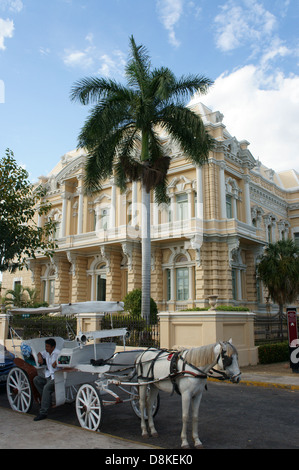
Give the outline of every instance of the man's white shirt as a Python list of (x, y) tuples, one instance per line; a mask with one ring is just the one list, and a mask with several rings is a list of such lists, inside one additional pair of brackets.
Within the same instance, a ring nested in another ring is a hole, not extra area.
[(51, 354), (46, 351), (42, 351), (41, 354), (44, 359), (45, 359), (47, 368), (45, 372), (45, 377), (47, 378), (51, 376), (51, 379), (54, 379), (54, 373), (57, 369), (57, 367), (55, 368), (52, 367), (53, 363), (57, 362), (57, 359), (60, 353), (60, 349), (59, 351), (56, 347)]

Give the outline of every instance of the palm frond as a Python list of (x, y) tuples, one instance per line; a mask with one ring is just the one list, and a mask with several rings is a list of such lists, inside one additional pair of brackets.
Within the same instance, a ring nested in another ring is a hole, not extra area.
[(78, 101), (82, 104), (85, 105), (93, 103), (98, 103), (102, 99), (112, 94), (117, 94), (123, 91), (123, 92), (127, 89), (120, 84), (115, 81), (110, 79), (94, 77), (86, 77), (74, 83), (71, 89), (70, 97), (71, 101)]
[(210, 151), (213, 147), (214, 140), (207, 132), (200, 116), (196, 115), (193, 111), (181, 105), (172, 105), (163, 109), (160, 113), (161, 125), (179, 144), (186, 155), (186, 158), (197, 164), (202, 164), (206, 162)]
[(190, 75), (186, 76), (183, 76), (174, 83), (172, 91), (173, 96), (186, 97), (198, 92), (202, 94), (206, 94), (211, 86), (213, 85), (213, 81), (206, 77), (202, 75)]
[(142, 91), (144, 84), (148, 79), (150, 70), (150, 59), (146, 48), (143, 45), (137, 46), (133, 36), (133, 34), (130, 38), (130, 55), (129, 60), (125, 69), (126, 77), (130, 86), (135, 87)]

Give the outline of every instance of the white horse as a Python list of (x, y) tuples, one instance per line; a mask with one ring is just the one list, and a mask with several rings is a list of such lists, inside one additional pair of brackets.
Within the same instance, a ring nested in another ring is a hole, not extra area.
[[(190, 402), (192, 406), (192, 435), (196, 449), (202, 447), (198, 434), (198, 413), (202, 395), (210, 370), (217, 372), (222, 380), (227, 379), (235, 383), (239, 383), (241, 374), (238, 363), (238, 354), (236, 348), (230, 342), (219, 342), (215, 344), (175, 352), (149, 348), (136, 359), (136, 369), (139, 386), (139, 398), (141, 417), (141, 429), (143, 437), (148, 437), (145, 416), (145, 409), (147, 412), (149, 431), (153, 437), (158, 436), (153, 420), (152, 409), (159, 390), (171, 393), (175, 390), (182, 396), (182, 415), (181, 448), (189, 448), (187, 437), (187, 424)], [(219, 365), (220, 370), (215, 371), (213, 367)]]

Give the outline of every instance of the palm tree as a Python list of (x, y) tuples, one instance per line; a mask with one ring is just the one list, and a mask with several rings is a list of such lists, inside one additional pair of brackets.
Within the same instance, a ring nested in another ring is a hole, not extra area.
[(212, 146), (212, 139), (206, 131), (201, 118), (185, 106), (184, 100), (196, 92), (206, 93), (212, 81), (203, 76), (188, 76), (177, 79), (169, 69), (164, 67), (152, 69), (149, 56), (144, 46), (137, 46), (132, 35), (130, 41), (130, 55), (125, 71), (127, 87), (108, 78), (85, 78), (75, 83), (71, 92), (71, 100), (78, 101), (84, 105), (93, 104), (91, 111), (78, 137), (78, 148), (84, 148), (88, 153), (86, 168), (85, 186), (88, 192), (101, 190), (101, 184), (114, 173), (117, 185), (124, 192), (127, 180), (142, 182), (142, 316), (148, 321), (150, 309), (150, 262), (151, 252), (150, 229), (150, 190), (154, 189), (156, 203), (168, 202), (167, 191), (167, 174), (171, 159), (166, 153), (159, 136), (159, 131), (163, 130), (175, 139), (188, 159), (200, 166), (207, 160), (209, 151)]
[(9, 305), (13, 305), (15, 307), (23, 307), (27, 304), (26, 297), (25, 291), (26, 293), (27, 289), (28, 288), (24, 288), (21, 284), (16, 284), (14, 288), (15, 289), (10, 289), (6, 291), (6, 294), (4, 300), (5, 304)]
[(289, 240), (281, 240), (273, 244), (270, 243), (265, 250), (260, 262), (257, 267), (257, 271), (260, 278), (268, 290), (269, 294), (273, 301), (279, 305), (280, 333), (281, 340), (283, 337), (283, 330), (282, 326), (283, 314), (283, 306), (288, 303), (289, 304), (295, 301), (299, 294), (299, 249), (295, 244), (293, 240), (287, 239)]

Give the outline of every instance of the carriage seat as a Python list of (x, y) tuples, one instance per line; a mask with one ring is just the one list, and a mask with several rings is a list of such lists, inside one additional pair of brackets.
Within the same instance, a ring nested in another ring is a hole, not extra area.
[(31, 350), (30, 356), (25, 355), (23, 354), (23, 359), (28, 363), (34, 366), (38, 366), (38, 353), (45, 350), (45, 340), (51, 338), (55, 339), (56, 343), (56, 348), (60, 350), (64, 348), (71, 348), (77, 345), (77, 341), (68, 341), (62, 338), (63, 337), (59, 337), (51, 336), (53, 337), (36, 338), (22, 341), (21, 350), (23, 345), (28, 346)]

